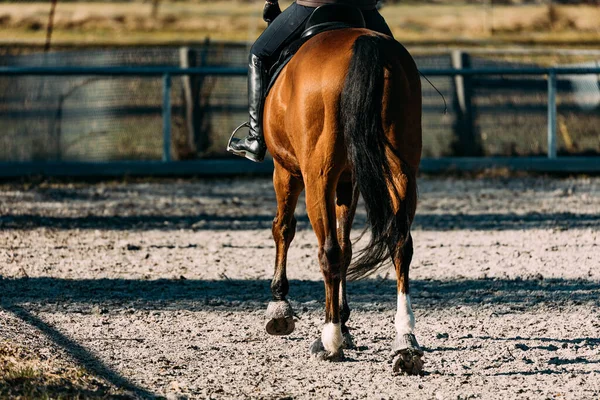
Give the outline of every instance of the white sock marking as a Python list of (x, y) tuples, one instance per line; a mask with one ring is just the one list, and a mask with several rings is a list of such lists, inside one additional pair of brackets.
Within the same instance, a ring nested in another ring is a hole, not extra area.
[(415, 321), (414, 316), (411, 305), (410, 296), (406, 294), (402, 293), (398, 293), (397, 304), (397, 311), (395, 319), (395, 327), (398, 335), (412, 334), (414, 330)]
[(341, 347), (343, 340), (341, 329), (341, 324), (327, 323), (323, 328), (321, 340), (322, 340), (323, 346), (326, 350), (332, 353), (337, 353)]

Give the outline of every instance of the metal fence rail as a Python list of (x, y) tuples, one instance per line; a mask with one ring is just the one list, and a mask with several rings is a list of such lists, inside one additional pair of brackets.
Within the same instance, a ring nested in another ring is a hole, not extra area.
[[(127, 174), (134, 175), (225, 175), (244, 173), (269, 173), (272, 169), (272, 164), (254, 165), (243, 160), (216, 160), (172, 161), (170, 156), (171, 150), (171, 82), (173, 76), (191, 75), (202, 76), (246, 76), (247, 68), (225, 67), (198, 67), (190, 68), (168, 67), (0, 67), (0, 76), (137, 76), (162, 78), (163, 95), (162, 106), (163, 130), (163, 153), (162, 162), (149, 161), (87, 162), (0, 162), (0, 177), (14, 177), (30, 175), (65, 176), (110, 176)], [(453, 77), (457, 76), (524, 75), (547, 76), (548, 105), (547, 110), (547, 157), (456, 157), (423, 159), (421, 169), (426, 172), (433, 172), (450, 169), (461, 170), (473, 170), (491, 167), (503, 167), (518, 170), (557, 172), (600, 172), (600, 157), (557, 157), (556, 140), (557, 111), (556, 100), (557, 75), (577, 75), (600, 74), (600, 67), (550, 67), (546, 68), (532, 67), (530, 68), (474, 68), (452, 69), (420, 69), (425, 76)]]

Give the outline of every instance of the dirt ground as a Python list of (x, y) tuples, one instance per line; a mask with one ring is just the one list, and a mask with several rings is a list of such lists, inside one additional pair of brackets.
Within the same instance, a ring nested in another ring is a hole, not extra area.
[[(270, 179), (106, 182), (93, 184), (1, 184), (0, 194), (0, 339), (35, 351), (41, 358), (55, 358), (85, 369), (126, 397), (209, 398), (345, 398), (493, 399), (530, 398), (591, 399), (600, 397), (600, 315), (597, 310), (600, 292), (600, 178), (505, 177), (476, 179), (421, 177), (420, 203), (413, 231), (415, 250), (411, 273), (417, 337), (426, 350), (424, 376), (393, 376), (389, 359), (396, 297), (393, 271), (385, 269), (371, 279), (350, 283), (351, 329), (358, 349), (345, 351), (346, 359), (338, 364), (310, 359), (308, 345), (321, 334), (324, 292), (316, 256), (316, 241), (302, 205), (298, 209), (298, 231), (289, 255), (290, 297), (298, 317), (295, 331), (289, 337), (270, 337), (263, 331), (275, 250), (269, 230), (276, 203)], [(365, 219), (362, 208), (356, 221), (357, 235)]]

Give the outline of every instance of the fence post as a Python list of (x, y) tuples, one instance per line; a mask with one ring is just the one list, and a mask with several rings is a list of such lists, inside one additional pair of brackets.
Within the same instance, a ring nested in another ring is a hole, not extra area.
[(554, 69), (550, 69), (548, 76), (548, 116), (547, 139), (547, 154), (548, 158), (552, 159), (556, 158), (557, 154), (556, 133), (556, 121), (557, 117), (556, 94), (557, 83), (556, 78), (556, 72)]
[[(473, 76), (455, 75), (454, 80), (455, 91), (453, 98), (457, 115), (456, 121), (454, 125), (454, 139), (452, 143), (453, 156), (477, 156), (482, 154), (482, 150), (479, 135), (476, 129), (474, 118), (474, 109), (472, 95), (473, 87), (472, 89)], [(471, 68), (470, 54), (460, 50), (455, 50), (451, 52), (452, 68), (459, 70)]]
[(168, 72), (163, 75), (163, 108), (162, 112), (163, 116), (163, 156), (162, 158), (163, 162), (169, 162), (171, 159), (171, 96), (170, 98), (171, 90), (171, 76)]
[[(197, 134), (198, 128), (196, 123), (198, 112), (198, 106), (197, 77), (192, 75), (181, 75), (183, 97), (185, 112), (184, 116), (186, 125), (185, 133), (187, 137), (182, 141), (176, 140), (175, 143), (179, 143), (176, 147), (175, 151), (179, 160), (184, 159), (195, 158), (197, 151), (196, 145), (197, 141)], [(196, 67), (196, 52), (188, 47), (180, 47), (180, 67), (186, 69), (192, 67)]]

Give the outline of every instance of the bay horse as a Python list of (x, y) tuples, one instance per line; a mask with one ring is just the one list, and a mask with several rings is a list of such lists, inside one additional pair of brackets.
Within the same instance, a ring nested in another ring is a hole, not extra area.
[[(294, 329), (293, 312), (286, 298), (289, 288), (286, 272), (287, 251), (295, 235), (296, 221), (294, 213), (299, 195), (305, 190), (307, 213), (318, 240), (318, 257), (325, 284), (325, 323), (321, 337), (311, 345), (311, 353), (320, 359), (337, 360), (344, 356), (342, 348), (354, 346), (347, 325), (350, 314), (346, 293), (347, 279), (363, 277), (373, 272), (391, 257), (397, 276), (397, 311), (395, 319), (396, 337), (392, 346), (394, 371), (415, 374), (421, 371), (423, 353), (414, 335), (414, 319), (409, 294), (409, 266), (414, 252), (410, 229), (415, 213), (417, 196), (416, 175), (420, 163), (422, 143), (421, 122), (422, 97), (419, 73), (413, 59), (405, 48), (392, 38), (363, 28), (345, 28), (320, 33), (303, 45), (282, 72), (269, 93), (265, 103), (264, 124), (265, 141), (274, 161), (273, 181), (277, 200), (277, 212), (272, 228), (276, 249), (275, 271), (271, 286), (273, 299), (267, 308), (267, 332), (276, 335), (290, 334)], [(350, 233), (359, 194), (363, 196), (367, 211), (367, 220), (371, 235), (370, 242), (353, 263)]]

